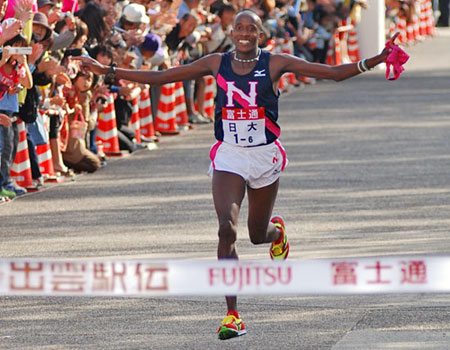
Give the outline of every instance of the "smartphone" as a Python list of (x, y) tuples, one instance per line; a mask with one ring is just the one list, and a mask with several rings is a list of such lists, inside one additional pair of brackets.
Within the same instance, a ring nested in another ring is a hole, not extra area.
[(20, 55), (31, 55), (32, 53), (32, 47), (10, 47), (8, 50), (10, 54), (15, 55), (19, 54)]

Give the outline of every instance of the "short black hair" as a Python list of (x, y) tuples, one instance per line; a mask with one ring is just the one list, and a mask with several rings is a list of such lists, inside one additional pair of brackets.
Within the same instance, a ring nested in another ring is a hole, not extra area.
[(217, 13), (218, 16), (221, 17), (225, 11), (235, 12), (237, 11), (234, 5), (230, 4), (223, 4), (219, 9)]
[(98, 54), (102, 54), (113, 60), (114, 56), (112, 51), (108, 46), (99, 44), (101, 45), (94, 46), (90, 51), (89, 49), (89, 55), (95, 59), (97, 59)]

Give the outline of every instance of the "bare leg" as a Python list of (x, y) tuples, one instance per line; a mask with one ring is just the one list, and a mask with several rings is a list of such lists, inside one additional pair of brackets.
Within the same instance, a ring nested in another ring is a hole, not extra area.
[[(245, 182), (243, 178), (238, 175), (226, 172), (218, 171), (214, 170), (212, 182), (212, 189), (214, 204), (218, 219), (219, 227), (218, 235), (219, 239), (217, 255), (219, 259), (238, 259), (235, 243), (237, 239), (237, 226), (240, 207), (245, 194)], [(236, 296), (226, 296), (228, 311), (233, 310), (237, 310), (237, 300)]]
[(68, 171), (68, 169), (64, 164), (62, 157), (62, 155), (60, 149), (60, 143), (59, 138), (54, 138), (56, 139), (50, 139), (50, 145), (52, 156), (53, 164), (55, 172), (62, 172), (64, 173)]
[(248, 226), (250, 239), (253, 244), (257, 244), (270, 243), (280, 238), (281, 232), (274, 224), (270, 223), (270, 219), (275, 202), (278, 190), (279, 180), (270, 185), (262, 188), (256, 189), (247, 188), (249, 205)]

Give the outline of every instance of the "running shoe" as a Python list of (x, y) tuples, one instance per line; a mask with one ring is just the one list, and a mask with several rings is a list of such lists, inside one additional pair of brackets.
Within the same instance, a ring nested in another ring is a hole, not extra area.
[(9, 191), (13, 192), (17, 195), (15, 196), (19, 196), (27, 193), (27, 190), (24, 188), (16, 184), (11, 183), (7, 183), (9, 184), (4, 185), (4, 188)]
[(0, 188), (0, 196), (9, 197), (7, 198), (14, 199), (16, 197), (16, 193), (14, 191), (10, 191), (4, 188)]
[(270, 249), (270, 255), (271, 259), (276, 260), (283, 260), (287, 259), (289, 252), (289, 244), (285, 230), (285, 225), (284, 221), (282, 217), (277, 215), (273, 215), (270, 221), (275, 225), (275, 226), (279, 228), (281, 232), (281, 237), (277, 240), (272, 242)]
[(218, 335), (219, 339), (223, 340), (243, 335), (247, 333), (244, 324), (236, 311), (229, 311), (226, 317), (221, 321), (221, 325), (218, 330)]

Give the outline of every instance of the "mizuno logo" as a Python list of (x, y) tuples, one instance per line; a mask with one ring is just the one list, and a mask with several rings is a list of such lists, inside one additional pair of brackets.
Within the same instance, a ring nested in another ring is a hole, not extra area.
[(264, 77), (266, 76), (265, 71), (265, 69), (261, 70), (255, 70), (254, 78), (255, 77)]

